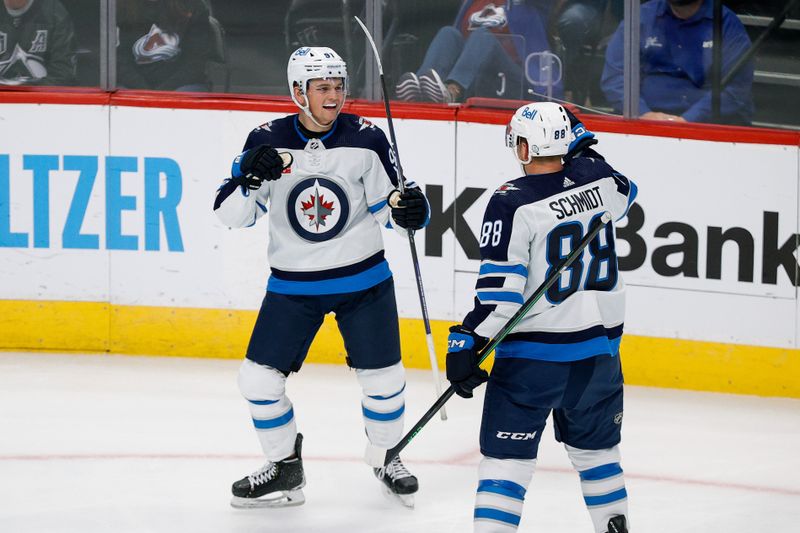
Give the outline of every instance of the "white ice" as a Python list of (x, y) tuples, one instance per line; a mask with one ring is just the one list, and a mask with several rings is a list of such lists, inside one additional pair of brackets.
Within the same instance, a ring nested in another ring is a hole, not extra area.
[[(478, 457), (477, 443), (482, 394), (469, 401), (455, 397), (447, 406), (449, 421), (432, 420), (403, 453), (404, 460), (421, 481), (414, 511), (385, 500), (369, 468), (361, 461), (365, 440), (361, 418), (360, 391), (354, 374), (342, 366), (307, 365), (289, 380), (288, 392), (294, 403), (298, 426), (305, 436), (306, 504), (296, 508), (242, 511), (229, 507), (230, 483), (258, 468), (263, 461), (245, 404), (235, 387), (239, 361), (71, 354), (0, 353), (0, 533), (48, 532), (281, 533), (310, 532), (470, 532)], [(658, 389), (628, 386), (622, 449), (634, 533), (788, 533), (800, 530), (800, 401)], [(529, 489), (519, 532), (590, 533), (592, 527), (582, 501), (577, 477), (549, 428), (540, 447), (539, 466)], [(434, 401), (433, 385), (428, 371), (408, 371), (406, 427), (410, 427)]]

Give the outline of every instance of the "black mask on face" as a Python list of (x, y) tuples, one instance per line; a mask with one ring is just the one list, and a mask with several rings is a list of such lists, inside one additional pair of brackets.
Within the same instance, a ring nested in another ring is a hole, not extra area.
[(694, 3), (698, 1), (696, 0), (668, 0), (668, 3), (673, 6), (680, 7), (689, 5)]

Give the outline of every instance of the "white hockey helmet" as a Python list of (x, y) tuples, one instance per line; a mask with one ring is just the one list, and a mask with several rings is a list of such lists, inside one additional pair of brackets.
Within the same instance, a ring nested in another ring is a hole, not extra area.
[(295, 104), (314, 120), (308, 108), (308, 101), (304, 107), (296, 98), (293, 89), (296, 84), (299, 88), (302, 94), (306, 95), (309, 81), (313, 79), (320, 79), (343, 78), (345, 96), (347, 92), (347, 74), (346, 63), (333, 49), (326, 47), (301, 47), (291, 54), (288, 62), (287, 71), (288, 84), (290, 91), (290, 95)]
[[(536, 102), (524, 105), (515, 112), (506, 129), (506, 145), (513, 150), (517, 159), (523, 164), (529, 164), (533, 157), (541, 157), (563, 155), (567, 153), (570, 145), (574, 138), (571, 128), (570, 121), (564, 108), (559, 104), (551, 102)], [(517, 151), (517, 146), (521, 138), (526, 140), (529, 149), (527, 160), (520, 160)]]

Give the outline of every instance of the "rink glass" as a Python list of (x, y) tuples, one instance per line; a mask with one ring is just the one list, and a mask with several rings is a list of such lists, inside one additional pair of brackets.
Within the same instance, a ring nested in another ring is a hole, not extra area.
[[(442, 28), (454, 25), (463, 2), (459, 0), (181, 0), (165, 0), (163, 4), (197, 10), (201, 5), (213, 19), (203, 31), (204, 50), (202, 83), (174, 87), (199, 93), (224, 93), (287, 96), (286, 59), (299, 46), (331, 46), (349, 63), (351, 98), (379, 101), (381, 97), (376, 70), (365, 50), (365, 39), (351, 17), (358, 15), (367, 24), (382, 52), (384, 68), (391, 99), (396, 100), (395, 85), (403, 72), (418, 72)], [(609, 45), (618, 26), (634, 29), (642, 7), (636, 0), (475, 0), (488, 8), (482, 22), (494, 31), (492, 24), (502, 20), (501, 7), (509, 18), (512, 11), (539, 10), (543, 30), (525, 35), (511, 31), (495, 33), (503, 48), (517, 51), (514, 58), (522, 70), (518, 77), (506, 75), (498, 61), (481, 71), (459, 100), (467, 105), (516, 108), (517, 101), (554, 98), (583, 107), (585, 112), (623, 114), (633, 119), (640, 115), (639, 106), (632, 104), (632, 90), (624, 90), (622, 105), (610, 101), (602, 83)], [(750, 59), (753, 71), (751, 90), (752, 110), (750, 125), (800, 129), (800, 106), (788, 105), (800, 91), (800, 3), (789, 0), (727, 0), (722, 2), (740, 21), (751, 43), (760, 43)], [(75, 30), (76, 85), (114, 90), (125, 88), (122, 54), (130, 54), (129, 43), (117, 45), (119, 18), (138, 4), (151, 4), (148, 0), (60, 0), (72, 19)], [(644, 82), (644, 56), (628, 55), (622, 66), (630, 87)], [(713, 65), (708, 64), (703, 89), (713, 88)], [(724, 117), (711, 114), (699, 122), (732, 123)], [(473, 31), (463, 25), (458, 30), (465, 37)], [(779, 26), (772, 22), (778, 17), (786, 19)], [(721, 68), (723, 78), (730, 62)], [(0, 86), (0, 90), (16, 90), (9, 86)]]

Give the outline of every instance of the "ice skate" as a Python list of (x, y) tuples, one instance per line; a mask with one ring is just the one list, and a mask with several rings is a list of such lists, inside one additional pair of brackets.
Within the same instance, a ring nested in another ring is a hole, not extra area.
[(614, 517), (609, 520), (607, 533), (628, 533), (625, 516), (620, 515)]
[(417, 478), (410, 473), (403, 464), (399, 457), (395, 457), (390, 463), (383, 468), (375, 468), (374, 472), (377, 478), (381, 481), (384, 494), (391, 499), (398, 501), (407, 508), (414, 508), (414, 495), (418, 490), (418, 483)]
[(301, 456), (302, 434), (297, 433), (295, 445), (295, 453), (296, 457), (276, 462), (268, 462), (260, 469), (248, 476), (234, 483), (232, 487), (233, 497), (230, 504), (236, 508), (262, 508), (296, 506), (305, 503), (305, 498), (302, 489), (305, 485), (305, 480)]

